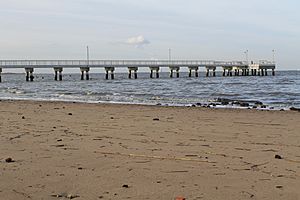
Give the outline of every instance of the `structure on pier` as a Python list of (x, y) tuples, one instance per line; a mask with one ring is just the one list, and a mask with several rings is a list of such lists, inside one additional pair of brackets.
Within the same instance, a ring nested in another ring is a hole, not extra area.
[(251, 63), (249, 66), (250, 71), (251, 69), (251, 75), (255, 75), (253, 76), (259, 75), (264, 76), (268, 76), (268, 70), (272, 70), (272, 74), (274, 77), (275, 73), (275, 69), (276, 67), (274, 62), (266, 61), (267, 60), (263, 60), (258, 63)]
[(132, 79), (132, 73), (134, 73), (134, 78), (137, 79), (137, 72), (139, 68), (150, 68), (150, 78), (159, 78), (159, 74), (160, 68), (165, 67), (170, 69), (170, 77), (173, 78), (174, 71), (176, 71), (176, 77), (179, 78), (179, 70), (183, 67), (188, 68), (189, 77), (192, 77), (194, 70), (195, 77), (199, 77), (199, 68), (206, 68), (206, 76), (216, 76), (216, 68), (223, 68), (223, 76), (233, 76), (233, 71), (235, 76), (246, 76), (250, 75), (250, 71), (252, 76), (259, 75), (264, 76), (268, 75), (267, 70), (272, 70), (272, 74), (275, 75), (275, 68), (276, 66), (274, 62), (266, 61), (260, 61), (257, 63), (252, 62), (249, 64), (243, 61), (219, 61), (187, 60), (112, 60), (42, 60), (0, 60), (0, 82), (2, 81), (1, 76), (3, 69), (24, 68), (26, 73), (26, 81), (33, 81), (34, 77), (33, 73), (36, 68), (54, 68), (54, 79), (57, 81), (62, 81), (62, 73), (64, 68), (79, 68), (81, 72), (81, 80), (90, 80), (89, 72), (91, 68), (104, 68), (106, 73), (105, 75), (105, 79), (109, 79), (109, 73), (111, 79), (114, 79), (114, 73), (116, 68), (128, 68), (128, 77)]

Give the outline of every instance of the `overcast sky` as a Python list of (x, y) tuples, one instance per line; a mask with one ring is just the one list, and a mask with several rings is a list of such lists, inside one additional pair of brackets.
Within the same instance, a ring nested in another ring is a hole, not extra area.
[(249, 58), (253, 60), (266, 59), (272, 60), (272, 50), (276, 49), (276, 58), (280, 69), (300, 69), (299, 55), (300, 51), (300, 0), (254, 0), (248, 1), (240, 0), (109, 0), (0, 0), (0, 59), (85, 59), (86, 53), (86, 46), (89, 45), (91, 59), (168, 59), (168, 49), (172, 48), (172, 59), (188, 59), (245, 60), (245, 50), (249, 49)]

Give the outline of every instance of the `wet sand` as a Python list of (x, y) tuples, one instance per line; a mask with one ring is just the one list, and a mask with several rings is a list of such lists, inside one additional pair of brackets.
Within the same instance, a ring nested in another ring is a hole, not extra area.
[[(49, 200), (73, 198), (77, 200), (102, 199), (155, 199), (172, 200), (180, 195), (188, 199), (288, 199), (293, 200), (300, 199), (300, 112), (292, 111), (266, 111), (234, 109), (219, 109), (125, 105), (19, 101), (0, 101), (0, 200), (33, 199), (44, 199)], [(14, 162), (4, 161), (10, 157)]]

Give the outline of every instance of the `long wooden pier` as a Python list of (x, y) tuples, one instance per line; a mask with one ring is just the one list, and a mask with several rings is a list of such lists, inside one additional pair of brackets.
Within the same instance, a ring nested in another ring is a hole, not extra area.
[(114, 73), (117, 68), (128, 68), (128, 78), (138, 78), (137, 73), (139, 68), (149, 68), (150, 72), (150, 78), (159, 78), (159, 72), (161, 67), (169, 68), (170, 72), (170, 78), (174, 78), (174, 72), (179, 79), (179, 72), (182, 67), (188, 68), (189, 77), (193, 77), (193, 71), (195, 77), (199, 77), (199, 69), (204, 67), (207, 76), (216, 76), (216, 72), (217, 68), (221, 68), (223, 72), (223, 76), (250, 76), (248, 75), (257, 76), (268, 76), (268, 70), (272, 70), (272, 74), (274, 77), (276, 65), (275, 62), (264, 60), (262, 60), (256, 63), (252, 62), (250, 64), (244, 61), (224, 61), (202, 60), (126, 60), (0, 60), (0, 83), (2, 79), (1, 75), (3, 70), (7, 69), (24, 68), (26, 73), (26, 81), (34, 81), (34, 69), (39, 68), (54, 68), (54, 79), (56, 80), (62, 81), (63, 78), (62, 73), (64, 68), (79, 68), (81, 73), (81, 80), (89, 80), (89, 74), (90, 68), (104, 68), (106, 73), (105, 75), (105, 79), (109, 79), (109, 73), (111, 79), (114, 79)]

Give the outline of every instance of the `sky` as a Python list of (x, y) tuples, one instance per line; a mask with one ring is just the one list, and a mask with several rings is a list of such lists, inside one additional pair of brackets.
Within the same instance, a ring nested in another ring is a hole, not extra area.
[(204, 0), (70, 0), (0, 0), (0, 59), (86, 59), (86, 48), (88, 44), (90, 51), (90, 59), (168, 59), (169, 48), (171, 48), (171, 59), (228, 60), (246, 60), (245, 50), (248, 50), (248, 59), (256, 61), (262, 59), (273, 60), (272, 50), (275, 49), (275, 59), (279, 69), (300, 69), (299, 55), (300, 51), (300, 0), (294, 0)]

